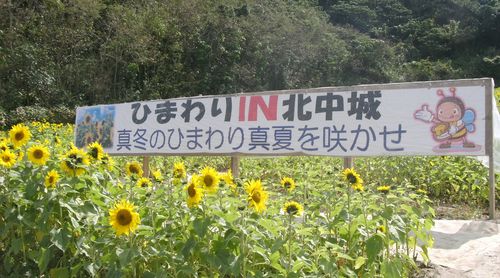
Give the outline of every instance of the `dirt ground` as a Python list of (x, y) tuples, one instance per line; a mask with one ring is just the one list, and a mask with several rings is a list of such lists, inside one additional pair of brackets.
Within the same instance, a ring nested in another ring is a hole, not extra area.
[(433, 248), (429, 249), (431, 263), (428, 268), (422, 268), (417, 277), (442, 277), (446, 278), (465, 277), (500, 277), (500, 220), (436, 220), (435, 225), (431, 231), (434, 237), (435, 241)]

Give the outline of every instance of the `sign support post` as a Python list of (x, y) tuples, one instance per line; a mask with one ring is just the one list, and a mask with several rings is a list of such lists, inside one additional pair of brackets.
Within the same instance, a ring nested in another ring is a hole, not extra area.
[(143, 171), (143, 176), (145, 177), (149, 177), (149, 171), (150, 173), (149, 164), (149, 156), (143, 156), (143, 167), (142, 165)]
[(353, 157), (345, 157), (343, 158), (344, 162), (344, 169), (351, 168), (353, 167)]
[(236, 156), (231, 156), (231, 169), (233, 177), (238, 178), (239, 176), (239, 165), (240, 157)]
[(489, 219), (494, 221), (495, 217), (495, 206), (496, 208), (495, 199), (496, 192), (495, 185), (495, 180), (494, 163), (493, 154), (488, 155), (489, 165)]
[(493, 80), (484, 81), (486, 92), (487, 92), (486, 97), (486, 150), (488, 155), (489, 179), (488, 178), (489, 186), (489, 219), (491, 220), (495, 219), (495, 213), (496, 203), (495, 205), (496, 190), (494, 162), (494, 150), (493, 148), (494, 144), (493, 140), (494, 136), (493, 109), (497, 109), (496, 108), (493, 101), (494, 99), (494, 87)]

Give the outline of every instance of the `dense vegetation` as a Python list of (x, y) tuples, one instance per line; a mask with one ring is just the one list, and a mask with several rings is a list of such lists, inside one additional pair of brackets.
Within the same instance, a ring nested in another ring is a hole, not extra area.
[(20, 121), (33, 119), (72, 122), (74, 106), (206, 94), (214, 94), (294, 88), (457, 78), (488, 77), (499, 78), (500, 68), (500, 14), (500, 0), (450, 0), (428, 1), (404, 0), (352, 0), (251, 1), (231, 0), (204, 1), (110, 0), (6, 0), (0, 2), (0, 121), (4, 127)]
[[(242, 159), (241, 179), (234, 179), (228, 169), (229, 157), (156, 157), (151, 161), (152, 177), (147, 177), (134, 157), (109, 158), (98, 144), (90, 144), (85, 151), (71, 145), (73, 134), (72, 125), (32, 123), (28, 126), (16, 125), (7, 134), (0, 132), (0, 272), (3, 277), (257, 277), (405, 277), (415, 270), (417, 255), (428, 262), (427, 248), (434, 242), (428, 230), (432, 227), (434, 214), (426, 189), (445, 178), (438, 170), (417, 185), (405, 177), (408, 167), (395, 161), (387, 163), (389, 172), (374, 170), (370, 167), (381, 168), (378, 161), (359, 161), (359, 174), (353, 168), (342, 171), (340, 158), (292, 157), (276, 159)], [(484, 186), (485, 179), (481, 170), (471, 177), (479, 189)], [(433, 160), (420, 159), (410, 162), (425, 169)], [(445, 160), (440, 169), (447, 169), (456, 163)], [(457, 190), (478, 190), (465, 187)]]

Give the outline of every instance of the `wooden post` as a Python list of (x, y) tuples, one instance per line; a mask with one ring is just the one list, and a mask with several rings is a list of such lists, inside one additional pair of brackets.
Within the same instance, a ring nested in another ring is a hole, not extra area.
[(149, 171), (150, 173), (149, 164), (149, 156), (143, 156), (143, 167), (142, 165), (143, 171), (143, 176), (145, 177), (149, 177)]
[(494, 123), (493, 119), (496, 107), (496, 103), (494, 100), (494, 84), (493, 79), (483, 80), (484, 84), (486, 93), (485, 101), (486, 109), (486, 152), (488, 156), (489, 176), (489, 219), (495, 219), (495, 201), (496, 193), (495, 194), (496, 187), (495, 180), (494, 157)]
[(351, 168), (353, 168), (353, 157), (344, 157), (344, 169)]
[(495, 200), (496, 195), (495, 190), (496, 192), (495, 183), (495, 177), (493, 153), (489, 155), (489, 219), (494, 221), (495, 217), (495, 209), (496, 207)]
[(234, 178), (238, 178), (239, 176), (239, 164), (240, 158), (237, 156), (232, 156), (231, 159), (231, 168), (232, 174)]

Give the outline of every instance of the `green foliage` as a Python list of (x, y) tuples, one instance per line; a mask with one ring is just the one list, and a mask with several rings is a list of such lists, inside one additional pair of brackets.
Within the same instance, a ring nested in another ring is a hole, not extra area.
[[(132, 158), (119, 158), (115, 167), (109, 167), (97, 161), (85, 166), (85, 173), (76, 177), (69, 176), (60, 170), (61, 156), (66, 153), (73, 130), (72, 126), (35, 123), (29, 126), (33, 137), (27, 145), (11, 150), (19, 156), (12, 167), (0, 166), (0, 272), (7, 276), (39, 276), (156, 277), (209, 276), (217, 272), (222, 276), (280, 276), (293, 277), (316, 276), (348, 276), (395, 277), (406, 276), (413, 267), (417, 252), (427, 259), (427, 247), (432, 246), (432, 238), (428, 232), (432, 225), (434, 213), (429, 199), (410, 186), (405, 187), (396, 185), (386, 194), (379, 192), (365, 175), (365, 191), (355, 191), (340, 173), (340, 160), (331, 158), (291, 157), (276, 159), (244, 159), (241, 166), (242, 172), (241, 179), (236, 179), (236, 187), (223, 181), (216, 194), (206, 193), (199, 206), (190, 207), (186, 205), (186, 179), (181, 180), (180, 184), (173, 179), (172, 165), (174, 161), (184, 161), (191, 176), (208, 164), (224, 172), (229, 160), (221, 157), (189, 158), (154, 158), (151, 162), (151, 170), (160, 170), (165, 179), (145, 188), (136, 186), (137, 177), (124, 175), (123, 165)], [(141, 224), (128, 235), (116, 235), (110, 223), (110, 210), (120, 199), (135, 203)], [(261, 179), (264, 187), (270, 195), (265, 212), (258, 215), (248, 204), (249, 197), (244, 184), (251, 179)], [(39, 166), (32, 163), (30, 158), (19, 155), (35, 142), (40, 142), (49, 148), (51, 156), (45, 165)], [(304, 215), (287, 215), (282, 206), (292, 199), (304, 205)], [(62, 176), (54, 188), (44, 186), (44, 177), (49, 170), (58, 170)], [(282, 177), (293, 177), (298, 185), (292, 192), (279, 185)]]
[(30, 117), (15, 117), (17, 107), (34, 107), (58, 115), (57, 107), (68, 107), (71, 111), (76, 106), (207, 94), (211, 95), (280, 89), (472, 77), (497, 77), (500, 70), (498, 46), (499, 0), (480, 1), (460, 0), (432, 1), (382, 0), (376, 1), (358, 0), (354, 1), (332, 0), (310, 1), (246, 1), (232, 0), (202, 1), (198, 0), (161, 2), (153, 0), (111, 1), (82, 0), (68, 1), (44, 0), (40, 1), (3, 1), (0, 6), (0, 107), (5, 113), (7, 126), (26, 119), (39, 120), (42, 115), (26, 112)]

